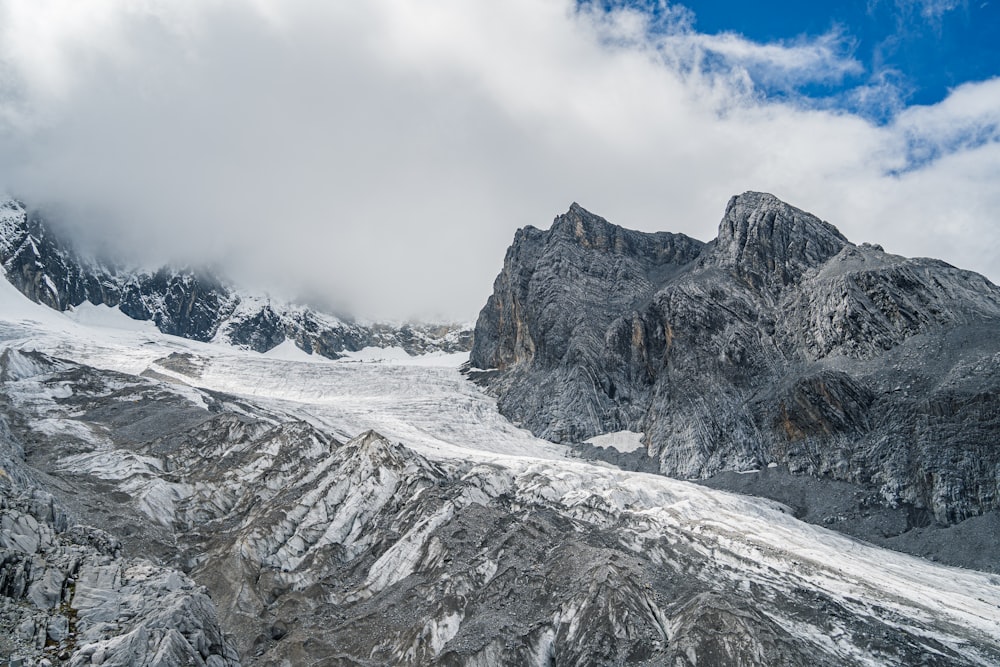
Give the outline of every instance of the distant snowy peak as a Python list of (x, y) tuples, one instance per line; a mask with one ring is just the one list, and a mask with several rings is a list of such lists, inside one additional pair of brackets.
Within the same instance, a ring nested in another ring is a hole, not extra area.
[(412, 355), (440, 352), (452, 353), (468, 351), (471, 347), (473, 328), (469, 325), (447, 324), (362, 324), (345, 321), (333, 315), (323, 313), (302, 305), (276, 302), (256, 295), (241, 295), (235, 309), (218, 327), (214, 340), (259, 352), (267, 352), (287, 340), (293, 341), (298, 348), (309, 354), (316, 354), (333, 359), (371, 347), (386, 348), (401, 348)]
[(116, 308), (134, 320), (152, 321), (161, 332), (199, 341), (216, 341), (264, 353), (289, 339), (304, 352), (334, 359), (370, 347), (399, 347), (411, 354), (466, 351), (471, 348), (472, 332), (469, 325), (379, 324), (357, 324), (304, 306), (274, 301), (265, 296), (241, 291), (208, 271), (165, 267), (152, 271), (124, 270), (80, 255), (69, 241), (58, 236), (41, 216), (35, 215), (16, 199), (0, 200), (0, 258), (7, 280), (32, 301), (63, 311), (88, 303)]
[(13, 241), (24, 223), (25, 213), (23, 205), (18, 201), (11, 199), (0, 200), (0, 246), (5, 254), (9, 252), (8, 244)]
[(61, 311), (87, 301), (97, 304), (105, 303), (114, 306), (120, 301), (122, 289), (121, 280), (116, 271), (93, 260), (87, 260), (77, 255), (69, 244), (58, 238), (39, 216), (30, 214), (22, 203), (12, 199), (0, 202), (0, 257), (7, 279), (30, 299)]
[(7, 279), (28, 298), (57, 310), (64, 311), (85, 303), (115, 307), (133, 319), (153, 321), (161, 332), (201, 341), (211, 340), (220, 322), (229, 316), (237, 303), (231, 290), (218, 279), (205, 272), (165, 267), (155, 271), (131, 271), (108, 265), (78, 253), (72, 243), (56, 234), (41, 216), (31, 213), (20, 201), (8, 200), (0, 204), (0, 257)]

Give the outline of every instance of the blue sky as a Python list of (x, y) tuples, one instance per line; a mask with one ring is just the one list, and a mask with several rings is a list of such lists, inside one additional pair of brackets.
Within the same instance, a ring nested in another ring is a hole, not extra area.
[(529, 224), (544, 228), (573, 201), (627, 228), (681, 232), (703, 240), (713, 239), (729, 196), (748, 190), (768, 191), (831, 222), (853, 241), (878, 243), (897, 255), (937, 257), (1000, 281), (1000, 87), (995, 0), (877, 0), (836, 2), (690, 2), (684, 5), (647, 0), (370, 0), (355, 2), (320, 0), (0, 0), (0, 189), (47, 208), (96, 245), (114, 244), (152, 265), (167, 260), (221, 265), (259, 288), (326, 295), (361, 315), (396, 318), (419, 314), (471, 320), (483, 304), (516, 228)]
[(606, 9), (630, 7), (668, 21), (660, 29), (675, 30), (680, 22), (684, 29), (708, 35), (736, 35), (759, 44), (797, 45), (826, 41), (836, 55), (858, 66), (810, 81), (777, 80), (759, 67), (748, 65), (760, 92), (770, 97), (796, 97), (803, 103), (846, 109), (882, 123), (889, 122), (900, 109), (913, 105), (930, 105), (942, 101), (954, 87), (964, 83), (986, 80), (1000, 75), (1000, 4), (995, 0), (846, 0), (835, 2), (800, 2), (785, 0), (762, 0), (755, 2), (690, 1), (670, 4), (653, 0), (601, 2)]

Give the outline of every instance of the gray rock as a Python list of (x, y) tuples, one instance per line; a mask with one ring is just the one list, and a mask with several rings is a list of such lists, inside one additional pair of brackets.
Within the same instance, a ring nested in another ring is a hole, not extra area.
[(888, 507), (903, 504), (928, 511), (939, 524), (951, 524), (1000, 507), (1000, 394), (1000, 289), (981, 276), (934, 260), (893, 257), (875, 246), (850, 244), (832, 225), (763, 193), (746, 193), (730, 200), (715, 240), (705, 245), (682, 236), (624, 231), (574, 205), (545, 232), (529, 227), (518, 232), (476, 327), (470, 375), (495, 392), (501, 412), (544, 438), (569, 444), (602, 433), (627, 429), (643, 433), (648, 452), (664, 475), (703, 479), (724, 470), (753, 470), (776, 462), (794, 472), (850, 482), (876, 491)]
[[(195, 353), (162, 354), (147, 377), (124, 375), (34, 353), (0, 351), (0, 459), (11, 474), (0, 476), (0, 511), (11, 536), (34, 532), (34, 552), (0, 548), (0, 625), (24, 631), (0, 634), (0, 654), (78, 665), (392, 664), (397, 665), (998, 664), (997, 581), (988, 575), (948, 570), (877, 550), (793, 520), (787, 507), (710, 492), (696, 486), (570, 462), (499, 456), (491, 464), (446, 457), (436, 461), (372, 431), (338, 439), (317, 426), (328, 419), (285, 401), (260, 401), (163, 381), (168, 374), (197, 380), (209, 362)], [(918, 397), (917, 382), (900, 375), (859, 375), (858, 368), (883, 354), (878, 340), (895, 340), (889, 355), (929, 346), (927, 328), (936, 315), (923, 297), (904, 302), (928, 309), (913, 329), (888, 316), (857, 320), (876, 346), (824, 334), (797, 357), (786, 350), (780, 321), (756, 320), (757, 312), (811, 313), (812, 300), (792, 307), (784, 300), (804, 282), (825, 280), (810, 263), (829, 263), (850, 247), (821, 225), (819, 243), (795, 242), (813, 219), (795, 212), (787, 250), (772, 264), (741, 242), (749, 270), (739, 274), (728, 253), (709, 263), (710, 248), (681, 236), (625, 233), (575, 207), (557, 231), (548, 278), (538, 287), (528, 270), (522, 311), (496, 303), (490, 325), (516, 338), (491, 347), (504, 367), (490, 372), (500, 387), (542, 356), (555, 365), (583, 360), (571, 381), (584, 393), (559, 398), (567, 433), (590, 421), (645, 424), (649, 406), (676, 390), (663, 377), (693, 381), (698, 368), (722, 389), (709, 399), (727, 410), (741, 394), (785, 403), (784, 421), (747, 426), (740, 411), (717, 420), (736, 437), (740, 427), (840, 442), (879, 428), (879, 400), (898, 391)], [(965, 354), (936, 351), (935, 389), (955, 399), (927, 404), (927, 428), (948, 429), (955, 412), (990, 414), (988, 402), (962, 401), (966, 388), (991, 377), (995, 367)], [(532, 317), (534, 295), (579, 299), (581, 312), (536, 314), (554, 339), (542, 341), (533, 325), (521, 330), (509, 317)], [(769, 223), (765, 214), (733, 238), (765, 239)], [(608, 302), (607, 279), (618, 282), (609, 299), (631, 311), (584, 317)], [(46, 647), (47, 629), (63, 619), (67, 632), (60, 645)], [(955, 344), (975, 339), (976, 311), (971, 309)], [(850, 469), (857, 461), (833, 448), (816, 453)], [(25, 596), (39, 584), (56, 602), (37, 606)], [(694, 276), (711, 274), (728, 289), (699, 286)], [(611, 261), (573, 268), (593, 253), (610, 254)], [(666, 332), (683, 312), (692, 329)], [(614, 377), (584, 372), (605, 367), (626, 368)], [(775, 381), (779, 369), (805, 369)], [(576, 276), (567, 289), (548, 282)], [(736, 456), (708, 451), (704, 461)]]
[[(204, 591), (179, 572), (142, 559), (122, 558), (118, 542), (104, 531), (79, 525), (66, 531), (66, 516), (52, 494), (32, 485), (46, 476), (31, 469), (24, 459), (24, 447), (13, 443), (11, 429), (6, 423), (0, 437), (0, 460), (4, 461), (0, 482), (0, 624), (14, 632), (0, 633), (0, 655), (17, 656), (27, 664), (51, 664), (55, 661), (72, 665), (160, 665), (203, 664), (206, 659), (215, 658), (214, 665), (238, 666), (238, 657), (219, 626), (215, 607)], [(44, 370), (45, 358), (37, 355), (19, 361), (23, 370), (31, 360), (36, 370)], [(6, 355), (8, 371), (13, 359)]]
[[(657, 353), (645, 323), (627, 312), (650, 302), (659, 284), (674, 277), (698, 256), (704, 244), (684, 236), (665, 233), (647, 234), (621, 229), (573, 204), (568, 213), (557, 218), (548, 233), (529, 227), (518, 231), (487, 304), (479, 316), (471, 358), (472, 366), (503, 372), (492, 380), (499, 390), (500, 410), (546, 438), (561, 441), (599, 432), (629, 428), (642, 420), (655, 377)], [(616, 373), (593, 376), (590, 369), (609, 365), (608, 350), (621, 355)], [(559, 366), (559, 376), (533, 370)]]
[(65, 616), (58, 615), (50, 617), (47, 625), (46, 632), (49, 640), (58, 643), (63, 641), (69, 636), (69, 619)]
[(88, 301), (97, 304), (117, 305), (120, 299), (120, 289), (116, 269), (98, 261), (82, 261), (70, 246), (55, 233), (40, 215), (29, 213), (21, 202), (8, 199), (0, 202), (0, 260), (5, 270), (7, 279), (32, 300), (60, 310)]

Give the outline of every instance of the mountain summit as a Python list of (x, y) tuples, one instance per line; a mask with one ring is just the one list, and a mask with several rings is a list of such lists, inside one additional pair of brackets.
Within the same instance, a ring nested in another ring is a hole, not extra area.
[(774, 287), (780, 288), (798, 282), (806, 270), (820, 265), (836, 254), (849, 243), (835, 227), (766, 193), (748, 192), (730, 199), (719, 228), (712, 260), (736, 272), (755, 288)]
[(542, 437), (559, 442), (579, 442), (597, 434), (626, 430), (641, 432), (649, 460), (664, 474), (685, 478), (707, 478), (721, 472), (785, 467), (793, 473), (852, 483), (882, 503), (912, 509), (908, 525), (930, 520), (947, 525), (1000, 507), (1000, 309), (1000, 289), (981, 276), (935, 260), (902, 258), (867, 244), (853, 245), (832, 225), (764, 193), (748, 192), (729, 200), (716, 239), (706, 245), (682, 235), (625, 231), (575, 205), (546, 231), (519, 230), (476, 326), (471, 365), (491, 372), (474, 374), (498, 396), (501, 411)]

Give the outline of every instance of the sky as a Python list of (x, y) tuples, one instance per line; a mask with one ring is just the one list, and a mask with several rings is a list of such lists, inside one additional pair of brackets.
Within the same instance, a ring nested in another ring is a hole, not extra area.
[(489, 294), (515, 230), (528, 224), (545, 228), (574, 201), (615, 223), (635, 229), (682, 232), (706, 241), (714, 237), (729, 196), (748, 190), (767, 191), (838, 226), (848, 238), (908, 256), (934, 256), (1000, 281), (1000, 39), (1000, 4), (994, 0), (847, 0), (843, 2), (659, 2), (655, 0), (333, 0), (0, 0), (0, 189), (46, 212), (90, 246), (148, 263), (210, 264), (249, 286), (282, 295), (305, 294), (369, 318), (473, 320)]

